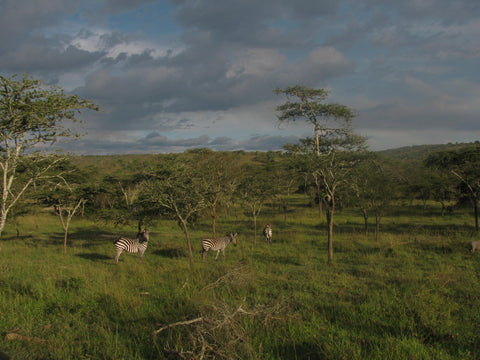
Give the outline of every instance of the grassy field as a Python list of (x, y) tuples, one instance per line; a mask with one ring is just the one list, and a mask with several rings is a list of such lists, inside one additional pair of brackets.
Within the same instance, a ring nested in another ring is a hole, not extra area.
[(441, 218), (438, 209), (412, 206), (395, 208), (383, 221), (381, 238), (377, 243), (372, 236), (364, 237), (362, 219), (352, 210), (339, 211), (336, 216), (334, 265), (327, 265), (327, 246), (323, 219), (319, 219), (314, 209), (298, 206), (284, 221), (282, 216), (272, 216), (267, 208), (261, 216), (261, 225), (269, 221), (274, 227), (274, 244), (268, 247), (259, 234), (254, 247), (251, 221), (245, 218), (218, 219), (218, 233), (238, 232), (238, 247), (227, 247), (225, 260), (214, 261), (214, 254), (209, 252), (206, 263), (202, 263), (199, 246), (200, 239), (208, 234), (209, 223), (199, 223), (191, 233), (196, 248), (194, 267), (189, 267), (185, 238), (174, 222), (162, 221), (150, 226), (151, 236), (143, 264), (135, 255), (122, 253), (118, 266), (113, 265), (113, 240), (120, 235), (135, 236), (134, 227), (116, 228), (77, 218), (72, 221), (67, 255), (63, 255), (61, 226), (55, 217), (47, 213), (38, 216), (20, 219), (20, 238), (13, 228), (7, 228), (0, 243), (0, 358), (25, 359), (177, 359), (185, 358), (226, 359), (480, 359), (480, 254), (469, 254), (467, 243), (476, 238), (468, 211)]

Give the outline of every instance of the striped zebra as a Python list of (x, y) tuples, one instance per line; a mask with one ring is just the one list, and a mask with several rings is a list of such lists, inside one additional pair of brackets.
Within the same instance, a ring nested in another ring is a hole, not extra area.
[(116, 250), (114, 261), (117, 265), (120, 254), (124, 251), (131, 253), (139, 253), (141, 261), (143, 261), (143, 256), (148, 244), (149, 236), (149, 232), (146, 228), (138, 233), (136, 239), (131, 239), (123, 237), (115, 241), (114, 243)]
[(263, 232), (263, 236), (264, 234), (267, 243), (272, 244), (272, 229), (270, 224), (267, 224), (264, 229)]
[(217, 251), (217, 256), (216, 254), (215, 261), (218, 257), (221, 250), (222, 253), (225, 259), (225, 249), (227, 245), (231, 242), (236, 247), (236, 239), (237, 233), (233, 234), (231, 232), (228, 236), (216, 238), (214, 239), (206, 238), (201, 241), (202, 249), (202, 260), (205, 260), (206, 254), (209, 250)]

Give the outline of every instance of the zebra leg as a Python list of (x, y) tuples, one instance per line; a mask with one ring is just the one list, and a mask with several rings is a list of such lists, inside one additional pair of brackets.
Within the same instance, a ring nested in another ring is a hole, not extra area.
[(143, 262), (143, 259), (144, 251), (139, 250), (141, 251), (139, 251), (140, 257), (141, 262)]
[(215, 259), (216, 261), (220, 253), (220, 250), (218, 250), (216, 255)]
[(206, 254), (207, 252), (204, 248), (202, 251), (202, 261), (205, 261)]
[(116, 252), (114, 260), (115, 265), (116, 264), (118, 264), (118, 261), (119, 257), (123, 250), (121, 249), (117, 249)]

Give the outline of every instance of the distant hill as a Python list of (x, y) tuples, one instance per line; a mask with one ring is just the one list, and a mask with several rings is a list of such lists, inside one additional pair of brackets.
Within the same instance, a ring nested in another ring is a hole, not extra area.
[(403, 147), (392, 149), (380, 151), (376, 152), (387, 157), (404, 160), (418, 161), (422, 161), (430, 154), (442, 151), (449, 151), (456, 150), (470, 146), (476, 145), (480, 145), (480, 140), (472, 143), (455, 143), (427, 145), (419, 145)]
[[(72, 157), (72, 162), (81, 168), (87, 168), (91, 166), (101, 170), (103, 173), (122, 172), (135, 172), (140, 168), (148, 166), (153, 159), (161, 160), (165, 156), (169, 156), (173, 154), (140, 154), (134, 155), (124, 154), (118, 155), (81, 155)], [(429, 155), (435, 152), (457, 150), (469, 146), (480, 145), (480, 141), (470, 143), (455, 143), (427, 145), (419, 145), (403, 147), (374, 152), (391, 159), (421, 162)], [(235, 155), (235, 161), (239, 161), (243, 163), (260, 162), (268, 161), (269, 156), (279, 156), (282, 152), (260, 152), (230, 151), (224, 151), (225, 154)], [(213, 150), (205, 149), (195, 149), (180, 153), (174, 155), (177, 156), (186, 156), (204, 151), (208, 153)]]

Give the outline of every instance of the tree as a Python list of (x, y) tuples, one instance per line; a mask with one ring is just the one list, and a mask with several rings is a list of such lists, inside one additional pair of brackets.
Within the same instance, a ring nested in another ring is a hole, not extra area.
[(274, 93), (287, 95), (287, 102), (277, 107), (279, 121), (296, 121), (301, 119), (306, 120), (313, 124), (315, 136), (313, 140), (309, 138), (301, 140), (301, 145), (287, 148), (294, 154), (307, 157), (306, 165), (310, 169), (310, 173), (313, 177), (318, 191), (318, 197), (325, 207), (328, 230), (328, 262), (333, 263), (333, 237), (334, 215), (336, 207), (336, 195), (339, 185), (344, 181), (356, 160), (350, 153), (365, 149), (365, 139), (355, 134), (351, 126), (351, 120), (354, 116), (353, 112), (348, 106), (337, 104), (328, 104), (322, 103), (328, 96), (328, 91), (323, 89), (313, 89), (298, 85), (281, 90), (277, 88)]
[(250, 210), (253, 219), (254, 237), (254, 244), (256, 244), (257, 232), (257, 219), (260, 214), (265, 201), (272, 198), (274, 194), (269, 177), (264, 168), (250, 167), (252, 166), (245, 165), (242, 172), (243, 176), (238, 187), (238, 191), (242, 200), (246, 203)]
[(188, 225), (193, 219), (196, 214), (207, 206), (205, 201), (206, 191), (203, 180), (195, 170), (195, 166), (187, 161), (173, 156), (164, 159), (157, 169), (154, 170), (151, 175), (152, 179), (144, 182), (142, 198), (149, 202), (152, 208), (157, 206), (160, 213), (172, 216), (178, 220), (179, 224), (183, 231), (187, 241), (190, 265), (193, 265), (193, 254), (190, 236), (188, 229)]
[(394, 182), (389, 172), (390, 168), (388, 164), (369, 153), (366, 157), (362, 159), (352, 172), (349, 180), (348, 189), (351, 193), (354, 201), (359, 207), (364, 219), (364, 228), (365, 236), (368, 236), (368, 221), (369, 213), (373, 211), (375, 218), (375, 238), (378, 242), (380, 231), (380, 223), (390, 202), (395, 194), (395, 189)]
[(238, 175), (240, 172), (239, 164), (235, 158), (235, 154), (229, 153), (215, 152), (209, 149), (196, 149), (186, 152), (189, 158), (195, 166), (196, 170), (203, 180), (203, 187), (205, 190), (205, 201), (210, 211), (212, 222), (212, 237), (216, 238), (216, 231), (217, 209), (218, 205), (222, 200), (227, 201), (231, 198), (238, 184)]
[[(98, 110), (98, 107), (91, 102), (74, 95), (69, 97), (60, 88), (44, 86), (41, 81), (25, 75), (18, 81), (15, 76), (8, 78), (0, 76), (0, 169), (2, 192), (0, 199), (0, 236), (4, 228), (9, 213), (25, 192), (34, 182), (44, 176), (53, 169), (59, 158), (55, 156), (40, 156), (39, 144), (55, 143), (59, 138), (71, 138), (79, 136), (63, 125), (63, 120), (77, 121), (76, 116), (84, 109)], [(24, 170), (20, 177), (19, 170)]]
[(444, 151), (432, 154), (426, 159), (425, 164), (428, 167), (433, 167), (441, 170), (450, 172), (454, 177), (458, 179), (461, 193), (466, 194), (472, 203), (474, 214), (475, 224), (475, 228), (478, 233), (479, 229), (478, 211), (480, 196), (480, 146), (469, 146), (458, 150), (448, 151)]
[(264, 153), (258, 153), (256, 157), (257, 161), (261, 162), (264, 171), (263, 175), (268, 182), (270, 187), (269, 194), (272, 198), (272, 206), (274, 200), (276, 205), (279, 209), (279, 211), (283, 212), (284, 222), (287, 222), (288, 205), (288, 201), (292, 192), (298, 188), (299, 184), (299, 180), (293, 175), (291, 165), (287, 156), (279, 152), (275, 153), (271, 151)]
[(85, 204), (86, 200), (84, 189), (84, 185), (87, 181), (87, 175), (67, 160), (58, 164), (55, 175), (50, 178), (39, 186), (43, 191), (38, 191), (37, 196), (45, 205), (53, 207), (56, 214), (61, 222), (64, 232), (63, 245), (64, 255), (67, 251), (67, 245), (68, 231), (72, 218), (76, 215), (78, 210)]
[[(353, 111), (348, 107), (344, 105), (333, 103), (326, 104), (322, 102), (328, 98), (329, 91), (324, 89), (316, 89), (308, 88), (299, 85), (292, 87), (288, 87), (284, 89), (277, 88), (273, 91), (277, 94), (285, 94), (287, 98), (286, 102), (275, 109), (281, 113), (278, 116), (279, 121), (290, 121), (305, 120), (313, 124), (315, 137), (315, 149), (318, 156), (321, 152), (320, 145), (321, 137), (325, 138), (339, 136), (344, 136), (350, 133), (348, 124), (354, 116)], [(332, 121), (344, 122), (341, 126), (332, 126)]]
[[(158, 214), (151, 210), (149, 206), (140, 196), (145, 178), (145, 174), (138, 173), (136, 174), (120, 174), (116, 176), (109, 175), (105, 176), (101, 183), (101, 193), (97, 190), (93, 200), (103, 204), (98, 211), (100, 216), (106, 220), (113, 220), (115, 224), (126, 223), (133, 221), (137, 223), (139, 233), (144, 227), (144, 223), (155, 218)], [(105, 204), (108, 200), (109, 208), (105, 210)]]

